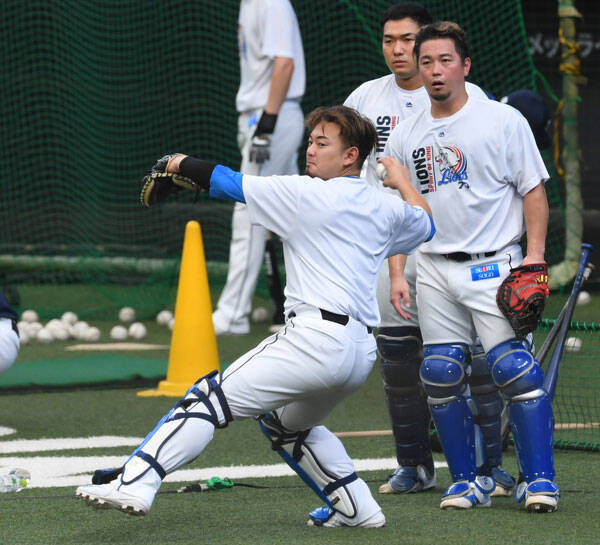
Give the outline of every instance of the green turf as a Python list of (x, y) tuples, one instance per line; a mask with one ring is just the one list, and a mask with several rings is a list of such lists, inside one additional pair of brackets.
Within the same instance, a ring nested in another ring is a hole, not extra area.
[[(185, 495), (170, 493), (181, 485), (166, 482), (149, 515), (142, 519), (130, 518), (113, 511), (94, 511), (72, 497), (73, 487), (34, 489), (0, 496), (0, 543), (13, 545), (24, 544), (131, 544), (146, 543), (177, 544), (203, 542), (213, 544), (358, 544), (401, 543), (463, 545), (467, 543), (503, 544), (524, 542), (533, 544), (598, 543), (597, 507), (600, 496), (596, 489), (600, 478), (600, 468), (596, 454), (572, 451), (556, 452), (557, 480), (563, 492), (558, 513), (530, 516), (510, 498), (495, 499), (493, 508), (462, 512), (441, 512), (438, 507), (441, 494), (449, 482), (448, 470), (440, 469), (438, 485), (434, 491), (410, 496), (382, 496), (376, 493), (377, 487), (386, 477), (386, 472), (367, 472), (363, 474), (382, 505), (388, 521), (385, 529), (316, 529), (305, 526), (308, 511), (319, 504), (317, 497), (296, 478), (251, 479), (243, 481), (271, 487), (266, 490), (238, 488)], [(33, 393), (25, 396), (15, 393), (0, 395), (1, 424), (19, 429), (15, 438), (63, 437), (110, 434), (140, 436), (149, 431), (174, 401), (166, 398), (138, 398), (135, 389), (86, 389), (64, 392)], [(209, 467), (215, 465), (272, 464), (280, 462), (253, 421), (231, 423), (227, 429), (217, 431), (213, 442), (190, 467)], [(334, 431), (386, 429), (389, 425), (383, 399), (379, 374), (375, 368), (364, 387), (335, 410), (325, 423)], [(390, 436), (344, 439), (347, 450), (354, 458), (387, 457), (394, 455)], [(516, 473), (515, 451), (510, 446), (506, 453), (504, 467)], [(93, 454), (128, 455), (130, 448), (94, 449)], [(86, 455), (90, 452), (68, 450), (57, 454)], [(442, 454), (436, 453), (436, 460), (442, 460)]]

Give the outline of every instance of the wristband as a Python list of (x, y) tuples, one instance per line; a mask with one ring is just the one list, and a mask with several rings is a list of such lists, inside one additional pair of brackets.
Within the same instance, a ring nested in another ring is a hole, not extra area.
[(203, 189), (208, 191), (210, 188), (210, 180), (214, 169), (218, 164), (187, 156), (179, 163), (179, 174), (188, 178), (189, 178), (195, 182)]

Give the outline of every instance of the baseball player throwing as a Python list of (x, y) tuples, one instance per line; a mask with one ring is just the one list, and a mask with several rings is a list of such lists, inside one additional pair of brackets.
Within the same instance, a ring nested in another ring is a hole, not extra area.
[[(387, 403), (392, 425), (399, 467), (379, 489), (380, 493), (408, 493), (424, 491), (435, 486), (436, 478), (430, 442), (430, 414), (419, 376), (419, 369), (423, 358), (422, 339), (418, 321), (418, 310), (415, 296), (416, 260), (414, 255), (407, 258), (405, 271), (397, 271), (406, 285), (405, 292), (411, 294), (409, 306), (402, 303), (402, 314), (398, 313), (390, 302), (390, 283), (388, 267), (384, 266), (379, 278), (377, 297), (381, 318), (377, 341)], [(405, 2), (391, 6), (382, 16), (382, 52), (391, 74), (364, 83), (349, 95), (344, 104), (356, 109), (371, 120), (377, 128), (379, 139), (377, 148), (366, 161), (366, 179), (373, 185), (397, 196), (397, 192), (384, 189), (376, 171), (377, 162), (393, 129), (404, 119), (430, 108), (430, 100), (422, 81), (413, 54), (414, 40), (420, 28), (433, 22), (431, 14), (420, 4)], [(501, 468), (502, 448), (500, 416), (504, 406), (486, 366), (478, 372), (472, 395), (482, 407), (481, 419), (485, 457), (481, 464), (485, 473), (493, 472), (499, 486), (497, 492), (508, 494), (515, 484), (514, 479)], [(466, 82), (466, 91), (470, 97), (487, 99), (487, 95), (476, 85)]]
[[(305, 74), (304, 55), (298, 22), (289, 0), (241, 0), (238, 24), (241, 81), (236, 100), (236, 106), (239, 113), (238, 128), (238, 142), (242, 156), (241, 172), (255, 175), (298, 174), (297, 154), (303, 135), (304, 119), (300, 104), (305, 88)], [(237, 335), (249, 333), (249, 315), (253, 296), (265, 251), (266, 231), (264, 227), (251, 222), (245, 203), (236, 202), (232, 219), (232, 237), (230, 247), (228, 277), (212, 318), (217, 335)]]
[[(455, 23), (441, 22), (426, 26), (416, 37), (415, 52), (422, 80), (431, 98), (431, 107), (400, 124), (389, 138), (386, 151), (408, 168), (412, 182), (432, 208), (439, 235), (423, 246), (418, 256), (417, 295), (425, 355), (420, 374), (453, 481), (441, 500), (442, 509), (460, 509), (491, 505), (490, 495), (495, 485), (491, 476), (477, 476), (473, 404), (464, 380), (468, 371), (468, 345), (477, 330), (494, 380), (509, 403), (509, 416), (523, 480), (514, 493), (517, 501), (523, 501), (530, 512), (556, 511), (559, 492), (554, 480), (553, 453), (553, 416), (550, 397), (543, 388), (543, 372), (522, 338), (524, 331), (515, 332), (496, 304), (496, 293), (503, 279), (519, 264), (536, 266), (540, 271), (537, 290), (543, 299), (547, 292), (544, 257), (548, 210), (544, 183), (549, 177), (526, 119), (513, 108), (494, 101), (473, 99), (466, 94), (465, 83), (471, 64), (465, 33)], [(523, 260), (519, 239), (527, 232), (527, 253)], [(399, 289), (392, 275), (392, 292)]]
[[(276, 449), (327, 504), (326, 512), (309, 519), (310, 524), (326, 526), (381, 527), (386, 519), (365, 482), (356, 475), (352, 462), (338, 438), (320, 424), (335, 406), (365, 382), (376, 358), (376, 343), (370, 332), (379, 319), (375, 290), (377, 275), (386, 256), (411, 252), (435, 233), (428, 206), (406, 176), (395, 183), (405, 200), (389, 198), (359, 177), (362, 164), (378, 141), (374, 126), (354, 110), (341, 106), (315, 110), (308, 118), (309, 142), (306, 158), (308, 176), (249, 176), (195, 158), (178, 155), (158, 162), (142, 193), (142, 201), (151, 204), (160, 182), (197, 184), (212, 196), (245, 202), (252, 222), (273, 231), (282, 238), (287, 277), (285, 309), (287, 320), (283, 329), (234, 362), (223, 374), (214, 372), (198, 380), (142, 443), (120, 470), (111, 472), (112, 482), (77, 488), (76, 495), (97, 506), (114, 507), (133, 514), (146, 514), (165, 475), (197, 457), (213, 437), (214, 430), (238, 419), (257, 418)], [(399, 165), (387, 157), (390, 180), (396, 178)]]

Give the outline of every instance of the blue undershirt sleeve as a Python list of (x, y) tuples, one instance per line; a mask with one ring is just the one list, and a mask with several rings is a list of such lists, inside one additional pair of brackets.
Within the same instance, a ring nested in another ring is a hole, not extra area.
[(217, 165), (214, 169), (211, 176), (210, 183), (209, 196), (213, 198), (238, 201), (236, 202), (246, 203), (242, 187), (243, 174), (222, 165)]

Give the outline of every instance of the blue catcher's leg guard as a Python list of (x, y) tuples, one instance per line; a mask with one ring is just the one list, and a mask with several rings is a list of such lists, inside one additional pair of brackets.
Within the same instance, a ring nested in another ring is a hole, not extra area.
[(385, 525), (385, 518), (379, 506), (373, 497), (366, 483), (356, 475), (352, 464), (339, 440), (328, 430), (321, 425), (304, 431), (294, 432), (286, 429), (282, 424), (276, 412), (274, 411), (257, 418), (261, 430), (271, 440), (272, 447), (317, 495), (325, 502), (326, 506), (311, 511), (308, 523), (315, 526), (345, 526), (378, 527)]
[(556, 510), (559, 496), (558, 487), (554, 484), (553, 441), (553, 431), (554, 421), (551, 400), (543, 387), (543, 373), (539, 365), (522, 340), (512, 339), (498, 345), (488, 352), (487, 358), (494, 381), (502, 390), (505, 397), (509, 399), (509, 416), (521, 471), (525, 480), (523, 486), (518, 486), (515, 495), (518, 502), (525, 498), (527, 510), (534, 512), (550, 512)]
[(383, 378), (387, 404), (391, 420), (399, 468), (379, 490), (382, 493), (418, 492), (435, 486), (435, 472), (430, 442), (429, 431), (430, 416), (425, 394), (419, 376), (419, 370), (423, 357), (421, 332), (418, 327), (388, 327), (379, 329), (377, 340), (381, 373)]
[(467, 508), (477, 505), (490, 506), (489, 494), (495, 489), (493, 479), (485, 476), (477, 477), (476, 453), (475, 446), (476, 436), (473, 418), (472, 402), (465, 384), (466, 371), (469, 365), (468, 350), (466, 345), (465, 344), (429, 345), (425, 347), (424, 359), (420, 374), (427, 394), (431, 412), (454, 483), (442, 498), (441, 508)]
[(81, 487), (77, 489), (76, 495), (95, 505), (105, 505), (140, 515), (146, 514), (163, 479), (167, 474), (196, 458), (212, 438), (216, 427), (224, 427), (233, 419), (230, 410), (219, 383), (216, 378), (219, 372), (215, 371), (198, 380), (188, 391), (184, 397), (167, 413), (133, 453), (120, 470), (96, 472), (94, 482), (104, 483)]
[(515, 479), (501, 467), (503, 439), (502, 432), (502, 412), (504, 408), (504, 401), (500, 395), (498, 387), (494, 382), (490, 373), (485, 355), (481, 346), (478, 342), (472, 349), (471, 374), (468, 379), (471, 395), (477, 406), (477, 412), (474, 421), (481, 431), (483, 452), (483, 463), (476, 468), (478, 475), (492, 476), (497, 484), (492, 496), (509, 496), (515, 485)]

